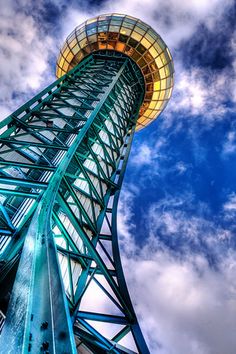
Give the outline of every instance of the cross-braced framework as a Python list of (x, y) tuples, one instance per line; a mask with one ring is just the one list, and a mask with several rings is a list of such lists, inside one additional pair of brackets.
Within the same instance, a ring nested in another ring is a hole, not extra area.
[(1, 268), (0, 272), (2, 321), (0, 329), (4, 320), (9, 291), (11, 296), (0, 342), (7, 353), (118, 353), (149, 353), (138, 324), (123, 276), (118, 246), (116, 226), (117, 203), (137, 119), (144, 94), (144, 83), (142, 74), (136, 64), (126, 56), (113, 51), (104, 51), (91, 54), (67, 74), (58, 80), (2, 122), (0, 173), (0, 194), (1, 198), (0, 231)]

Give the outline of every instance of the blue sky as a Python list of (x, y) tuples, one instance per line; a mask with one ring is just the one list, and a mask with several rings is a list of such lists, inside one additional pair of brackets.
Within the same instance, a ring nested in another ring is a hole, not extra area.
[(236, 130), (235, 110), (236, 96), (236, 47), (235, 8), (232, 0), (189, 0), (185, 2), (178, 0), (148, 0), (144, 2), (138, 0), (96, 1), (29, 1), (22, 0), (5, 2), (0, 0), (0, 114), (2, 119), (54, 80), (56, 59), (59, 49), (67, 35), (79, 24), (88, 18), (105, 12), (121, 12), (137, 17), (151, 25), (163, 38), (169, 47), (175, 62), (175, 86), (172, 98), (163, 114), (150, 126), (136, 134), (127, 170), (120, 202), (119, 220), (120, 242), (127, 281), (143, 331), (152, 353), (169, 354), (234, 354), (236, 345), (236, 249), (235, 245), (236, 187)]

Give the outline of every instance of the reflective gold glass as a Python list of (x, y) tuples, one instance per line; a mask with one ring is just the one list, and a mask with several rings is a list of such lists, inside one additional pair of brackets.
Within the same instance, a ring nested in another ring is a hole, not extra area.
[(68, 37), (61, 51), (62, 55), (58, 57), (56, 74), (59, 78), (80, 62), (84, 57), (97, 50), (115, 50), (123, 53), (129, 56), (137, 63), (143, 74), (145, 81), (145, 94), (144, 101), (140, 109), (140, 115), (137, 123), (136, 130), (140, 129), (148, 124), (159, 115), (166, 105), (171, 95), (173, 84), (173, 64), (170, 52), (161, 38), (151, 27), (139, 20), (130, 16), (118, 14), (106, 14), (88, 20), (76, 28)]

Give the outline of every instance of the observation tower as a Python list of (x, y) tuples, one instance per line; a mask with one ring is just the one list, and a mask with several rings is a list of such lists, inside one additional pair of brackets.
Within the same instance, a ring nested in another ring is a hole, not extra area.
[(135, 314), (123, 274), (118, 245), (116, 220), (118, 200), (134, 132), (147, 126), (162, 112), (171, 96), (173, 84), (173, 64), (169, 50), (159, 35), (147, 24), (130, 16), (112, 13), (92, 18), (76, 28), (65, 41), (58, 58), (56, 73), (58, 79), (0, 123), (0, 253), (0, 352), (16, 354), (109, 353), (149, 353)]

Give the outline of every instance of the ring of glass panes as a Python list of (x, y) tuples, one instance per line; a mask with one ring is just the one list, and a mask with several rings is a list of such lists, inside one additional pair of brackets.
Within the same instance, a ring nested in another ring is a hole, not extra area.
[(160, 36), (149, 26), (140, 20), (126, 15), (113, 13), (99, 16), (88, 20), (76, 28), (67, 38), (58, 58), (56, 74), (58, 78), (65, 74), (80, 62), (81, 60), (92, 52), (100, 50), (113, 50), (124, 53), (135, 61), (142, 71), (145, 81), (145, 93), (144, 100), (140, 109), (136, 130), (138, 130), (147, 125), (153, 120), (156, 119), (166, 106), (171, 95), (174, 81), (173, 79), (174, 71), (172, 58), (168, 48)]

